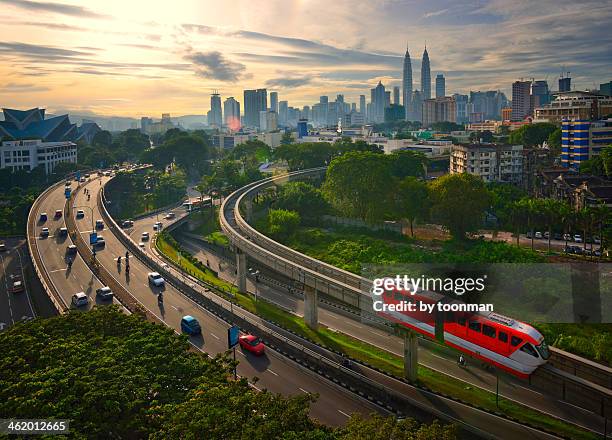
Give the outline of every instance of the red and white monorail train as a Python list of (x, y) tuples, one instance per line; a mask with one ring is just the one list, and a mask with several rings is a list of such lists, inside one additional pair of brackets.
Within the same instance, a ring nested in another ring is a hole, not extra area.
[(399, 304), (407, 300), (416, 304), (417, 311), (390, 311), (387, 306), (384, 311), (378, 311), (377, 314), (431, 338), (435, 338), (435, 318), (443, 319), (444, 343), (469, 355), (522, 378), (526, 378), (537, 368), (545, 363), (550, 356), (547, 345), (542, 334), (530, 325), (493, 312), (437, 312), (431, 313), (418, 311), (419, 303), (436, 304), (440, 303), (461, 306), (463, 302), (434, 292), (418, 291), (413, 295), (408, 292), (386, 291), (380, 297), (374, 296), (373, 301), (381, 301), (386, 305)]

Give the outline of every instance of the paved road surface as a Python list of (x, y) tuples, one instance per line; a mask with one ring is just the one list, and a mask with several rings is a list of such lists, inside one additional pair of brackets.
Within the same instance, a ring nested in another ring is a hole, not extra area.
[[(24, 267), (29, 258), (24, 254), (24, 246), (25, 240), (8, 240), (4, 242), (6, 246), (6, 252), (0, 252), (0, 331), (17, 322), (37, 317), (32, 305), (29, 281), (25, 278)], [(21, 279), (24, 287), (24, 291), (16, 293), (11, 292), (13, 282), (17, 279)]]

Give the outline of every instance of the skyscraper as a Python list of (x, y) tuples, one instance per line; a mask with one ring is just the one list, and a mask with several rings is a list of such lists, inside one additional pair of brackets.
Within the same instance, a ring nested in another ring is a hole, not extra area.
[(445, 91), (445, 79), (444, 75), (440, 73), (436, 77), (436, 98), (440, 98), (446, 96)]
[(215, 90), (211, 96), (211, 109), (209, 114), (208, 123), (209, 125), (214, 126), (221, 127), (223, 119), (222, 120), (222, 115), (221, 100), (220, 96), (216, 90)]
[(551, 99), (551, 96), (549, 92), (548, 84), (546, 80), (538, 80), (536, 81), (532, 81), (531, 86), (530, 114), (533, 114), (533, 109), (544, 105), (550, 103)]
[(366, 112), (366, 99), (365, 95), (360, 95), (359, 107), (359, 111), (365, 118)]
[(394, 86), (393, 89), (393, 104), (399, 105), (401, 104), (400, 99), (400, 87), (398, 86)]
[(412, 71), (410, 55), (407, 47), (404, 60), (403, 67), (403, 79), (402, 83), (403, 89), (403, 104), (405, 108), (406, 116), (406, 120), (408, 120), (411, 114), (412, 110), (411, 102), (413, 86)]
[(386, 91), (384, 85), (379, 81), (378, 85), (371, 90), (372, 114), (370, 118), (369, 118), (371, 122), (380, 123), (384, 122), (384, 110), (386, 106), (388, 96)]
[(429, 56), (425, 45), (425, 49), (422, 56), (421, 77), (421, 86), (423, 99), (431, 99), (431, 80), (430, 63)]
[(259, 128), (259, 112), (267, 109), (267, 89), (257, 89), (255, 90), (244, 90), (244, 124), (249, 127), (255, 128)]
[(515, 81), (512, 85), (512, 121), (522, 121), (530, 113), (531, 99), (530, 93), (531, 89), (531, 81)]
[(288, 101), (280, 101), (279, 103), (278, 124), (279, 125), (285, 127), (287, 126), (288, 120)]
[(224, 116), (224, 123), (230, 130), (235, 131), (239, 130), (241, 125), (240, 120), (240, 102), (236, 101), (234, 97), (228, 97), (224, 102), (223, 110)]
[(275, 112), (278, 113), (278, 93), (276, 92), (270, 92), (270, 110)]
[(416, 121), (422, 121), (423, 93), (417, 90), (414, 90), (411, 99), (413, 109), (412, 114), (409, 120)]
[(568, 73), (567, 71), (568, 75), (564, 77), (563, 72), (561, 75), (558, 81), (559, 92), (569, 92), (571, 89), (571, 78), (569, 75), (569, 71)]

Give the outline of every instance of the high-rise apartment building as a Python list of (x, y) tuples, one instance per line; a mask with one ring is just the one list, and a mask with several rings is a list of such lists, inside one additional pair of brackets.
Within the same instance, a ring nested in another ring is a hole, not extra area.
[(530, 114), (534, 114), (533, 113), (534, 108), (543, 106), (551, 102), (551, 96), (549, 90), (547, 81), (543, 80), (538, 80), (536, 81), (532, 81), (530, 95), (531, 93), (530, 104)]
[(469, 121), (468, 104), (469, 99), (468, 95), (456, 94), (451, 95), (455, 99), (456, 107), (456, 123), (461, 124), (465, 124)]
[(558, 84), (559, 92), (567, 92), (571, 91), (571, 77), (569, 77), (569, 73), (568, 71), (568, 76), (564, 76), (562, 73), (558, 81)]
[(414, 90), (411, 98), (412, 112), (410, 120), (415, 121), (422, 121), (423, 115), (423, 96), (422, 92), (418, 90)]
[(421, 87), (424, 100), (431, 99), (431, 81), (430, 62), (428, 53), (426, 48), (426, 46), (422, 56), (421, 75)]
[(221, 127), (223, 122), (222, 116), (221, 99), (219, 94), (215, 90), (210, 99), (211, 106), (210, 111), (208, 114), (208, 125), (216, 127)]
[(258, 128), (260, 120), (259, 117), (259, 112), (267, 109), (267, 89), (258, 89), (254, 90), (244, 90), (244, 125), (253, 128)]
[(521, 121), (530, 114), (531, 100), (531, 81), (515, 81), (512, 85), (512, 121)]
[[(499, 91), (487, 91), (483, 92), (479, 91), (475, 92), (471, 91), (469, 101), (470, 105), (469, 114), (472, 114), (472, 120), (477, 119), (484, 121), (485, 120), (499, 120), (501, 117), (501, 110), (508, 105), (508, 101), (504, 93)], [(474, 115), (479, 115), (475, 117)]]
[(276, 112), (269, 110), (265, 110), (259, 112), (260, 120), (259, 127), (261, 132), (267, 132), (277, 130), (278, 126), (278, 115)]
[(276, 112), (277, 114), (279, 110), (278, 107), (278, 92), (270, 92), (270, 110)]
[(438, 74), (436, 77), (435, 83), (436, 89), (436, 98), (440, 98), (446, 96), (445, 83), (445, 78), (443, 74)]
[(436, 122), (456, 122), (456, 103), (454, 97), (442, 97), (423, 101), (423, 127), (429, 127)]
[(224, 102), (223, 108), (224, 118), (224, 122), (226, 126), (232, 131), (237, 131), (241, 128), (240, 113), (240, 102), (236, 101), (234, 97), (228, 97)]
[(561, 125), (562, 135), (562, 147), (561, 160), (562, 166), (570, 168), (579, 171), (581, 164), (595, 156), (600, 154), (601, 150), (604, 146), (612, 144), (612, 120), (591, 121), (587, 120), (569, 120), (567, 119), (562, 121)]
[(366, 112), (366, 99), (365, 95), (360, 95), (359, 107), (359, 111), (365, 118)]
[(403, 66), (403, 76), (402, 80), (403, 94), (403, 103), (405, 110), (406, 116), (406, 120), (409, 120), (410, 114), (412, 110), (411, 102), (413, 87), (412, 68), (410, 55), (407, 47), (404, 59)]

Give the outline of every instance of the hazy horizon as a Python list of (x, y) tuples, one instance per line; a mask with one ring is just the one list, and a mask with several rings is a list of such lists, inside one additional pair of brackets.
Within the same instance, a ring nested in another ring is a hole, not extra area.
[(389, 89), (401, 83), (403, 56), (408, 42), (412, 60), (414, 88), (420, 89), (420, 62), (425, 41), (430, 55), (432, 79), (440, 72), (446, 76), (447, 93), (466, 93), (470, 90), (502, 90), (510, 97), (511, 82), (523, 78), (547, 79), (553, 91), (560, 73), (570, 71), (575, 89), (593, 88), (611, 79), (612, 35), (606, 28), (612, 17), (612, 2), (592, 0), (583, 2), (557, 1), (426, 1), (376, 0), (358, 4), (346, 1), (324, 2), (319, 0), (269, 1), (264, 4), (239, 0), (217, 2), (186, 0), (170, 7), (165, 3), (107, 1), (103, 2), (0, 0), (0, 59), (0, 74), (6, 80), (0, 87), (0, 106), (18, 108), (45, 107), (51, 114), (60, 109), (73, 113), (138, 118), (142, 116), (159, 117), (162, 112), (174, 115), (205, 115), (210, 107), (210, 93), (218, 89), (223, 99), (233, 96), (242, 103), (242, 89), (261, 88), (279, 92), (279, 98), (299, 107), (317, 102), (320, 95), (345, 94), (345, 101), (358, 103), (358, 94), (367, 95), (380, 79)]

